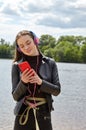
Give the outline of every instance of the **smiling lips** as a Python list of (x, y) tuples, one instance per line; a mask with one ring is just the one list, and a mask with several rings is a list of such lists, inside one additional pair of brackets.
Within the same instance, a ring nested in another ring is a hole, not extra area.
[(27, 49), (26, 51), (27, 53), (32, 51), (30, 50), (32, 49)]

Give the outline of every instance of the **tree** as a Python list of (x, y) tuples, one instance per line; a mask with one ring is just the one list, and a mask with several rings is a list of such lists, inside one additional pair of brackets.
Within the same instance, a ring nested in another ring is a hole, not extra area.
[[(49, 57), (53, 58), (57, 61), (62, 62), (71, 62), (78, 63), (79, 61), (79, 63), (83, 62), (81, 63), (86, 63), (86, 37), (80, 36), (63, 36), (59, 37), (59, 38), (56, 42), (56, 39), (50, 35), (46, 34), (47, 35), (43, 35), (40, 37), (40, 41), (39, 48), (41, 49), (42, 53)], [(13, 44), (9, 44), (11, 43), (5, 41), (2, 37), (0, 41), (1, 42), (0, 47), (0, 58), (13, 58), (14, 54), (15, 46), (15, 41)]]
[(0, 41), (2, 45), (6, 42), (5, 41), (2, 37), (1, 40), (2, 41)]
[(86, 43), (86, 37), (80, 36), (62, 36), (58, 39), (58, 43), (62, 41), (63, 41), (67, 42), (65, 41), (69, 42), (74, 45), (83, 45), (81, 44)]
[(83, 44), (81, 47), (80, 53), (81, 59), (82, 62), (85, 63), (86, 63), (86, 44)]
[[(71, 42), (65, 41), (63, 41), (59, 43), (55, 48), (54, 54), (55, 58), (57, 61), (66, 62), (79, 62), (79, 46), (75, 45), (72, 45)], [(57, 59), (57, 57), (58, 57), (58, 58)]]
[(53, 47), (55, 47), (56, 40), (53, 36), (46, 34), (47, 35), (42, 35), (40, 38), (40, 42), (41, 42), (40, 46), (44, 46), (47, 45), (52, 48)]
[(11, 45), (10, 44), (10, 43), (5, 41), (5, 40), (1, 38), (0, 51), (0, 58), (12, 58), (13, 56), (13, 52), (14, 54), (13, 50), (13, 46)]

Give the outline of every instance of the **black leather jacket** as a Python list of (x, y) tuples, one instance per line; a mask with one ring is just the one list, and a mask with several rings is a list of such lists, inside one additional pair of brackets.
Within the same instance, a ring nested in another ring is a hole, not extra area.
[[(43, 56), (42, 59), (42, 64), (41, 64), (39, 72), (43, 80), (40, 89), (41, 92), (45, 92), (46, 94), (46, 98), (48, 103), (49, 111), (53, 110), (53, 108), (52, 101), (53, 103), (52, 95), (56, 96), (60, 93), (61, 89), (60, 83), (59, 80), (57, 65), (56, 65), (55, 61), (50, 58)], [(15, 101), (17, 101), (17, 103), (14, 110), (14, 114), (16, 114), (17, 115), (22, 105), (23, 101), (23, 99), (27, 90), (27, 86), (20, 80), (20, 71), (18, 67), (18, 63), (22, 62), (24, 60), (22, 60), (18, 62), (14, 62), (12, 68), (12, 94)]]

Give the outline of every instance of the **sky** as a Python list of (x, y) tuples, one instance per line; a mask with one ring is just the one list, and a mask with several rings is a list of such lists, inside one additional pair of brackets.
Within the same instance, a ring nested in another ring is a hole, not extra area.
[(79, 35), (86, 36), (86, 0), (14, 0), (0, 0), (0, 39), (2, 38), (12, 43), (13, 42), (14, 42), (16, 36), (19, 31), (24, 30), (30, 30), (34, 32), (39, 37), (44, 34), (48, 34), (51, 35), (57, 39), (61, 36), (64, 35)]

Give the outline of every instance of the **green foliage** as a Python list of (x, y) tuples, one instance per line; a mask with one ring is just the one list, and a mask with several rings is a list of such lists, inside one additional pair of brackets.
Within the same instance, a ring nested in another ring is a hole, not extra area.
[[(45, 34), (47, 35), (42, 35), (40, 38), (40, 43), (39, 48), (42, 52), (43, 54), (47, 56), (55, 59), (55, 61), (62, 62), (78, 63), (86, 63), (86, 37), (80, 36), (63, 36), (59, 37), (59, 39), (57, 40), (53, 37), (51, 35)], [(16, 43), (11, 44), (7, 42), (2, 38), (1, 37), (0, 43), (1, 41), (0, 48), (0, 58), (12, 58), (14, 56), (15, 44)]]
[(68, 62), (66, 61), (71, 62), (75, 62), (75, 63), (79, 62), (79, 52), (77, 47), (73, 46), (70, 48), (71, 47), (67, 48), (66, 47), (65, 54), (65, 62)]
[(41, 43), (42, 42), (41, 46), (46, 46), (47, 45), (52, 48), (55, 47), (56, 39), (50, 35), (46, 34), (48, 35), (42, 35), (40, 39)]
[(75, 44), (79, 45), (84, 43), (85, 41), (86, 43), (86, 37), (80, 36), (62, 36), (58, 39), (58, 43), (62, 41), (66, 41), (65, 42), (67, 41), (71, 43), (73, 45), (77, 45)]
[(53, 55), (53, 50), (54, 49), (50, 48), (44, 51), (44, 55), (48, 56), (49, 57), (54, 58)]
[(80, 53), (81, 57), (81, 61), (82, 63), (86, 63), (86, 44), (84, 44), (81, 46)]
[[(85, 51), (85, 45), (83, 44), (86, 44), (86, 37), (80, 36), (62, 36), (56, 41), (55, 39), (53, 42), (52, 38), (53, 40), (53, 37), (49, 37), (49, 35), (42, 35), (41, 38), (42, 45), (40, 45), (40, 48), (41, 50), (46, 56), (53, 57), (56, 61), (61, 62), (71, 62), (78, 63), (85, 62), (86, 56), (84, 54), (86, 50)], [(51, 47), (49, 43), (50, 43), (51, 40), (53, 45)], [(84, 47), (82, 47), (83, 45)]]
[(57, 58), (59, 59), (54, 58), (58, 61), (65, 62), (79, 62), (79, 58), (76, 58), (80, 56), (78, 56), (79, 54), (78, 55), (79, 51), (79, 46), (77, 45), (72, 45), (71, 42), (65, 41), (63, 41), (59, 43), (55, 48), (55, 56), (59, 57)]
[(14, 54), (14, 51), (12, 50), (14, 50), (13, 47), (13, 46), (6, 42), (4, 41), (6, 40), (2, 39), (1, 39), (0, 43), (1, 41), (0, 48), (0, 58), (12, 58)]

